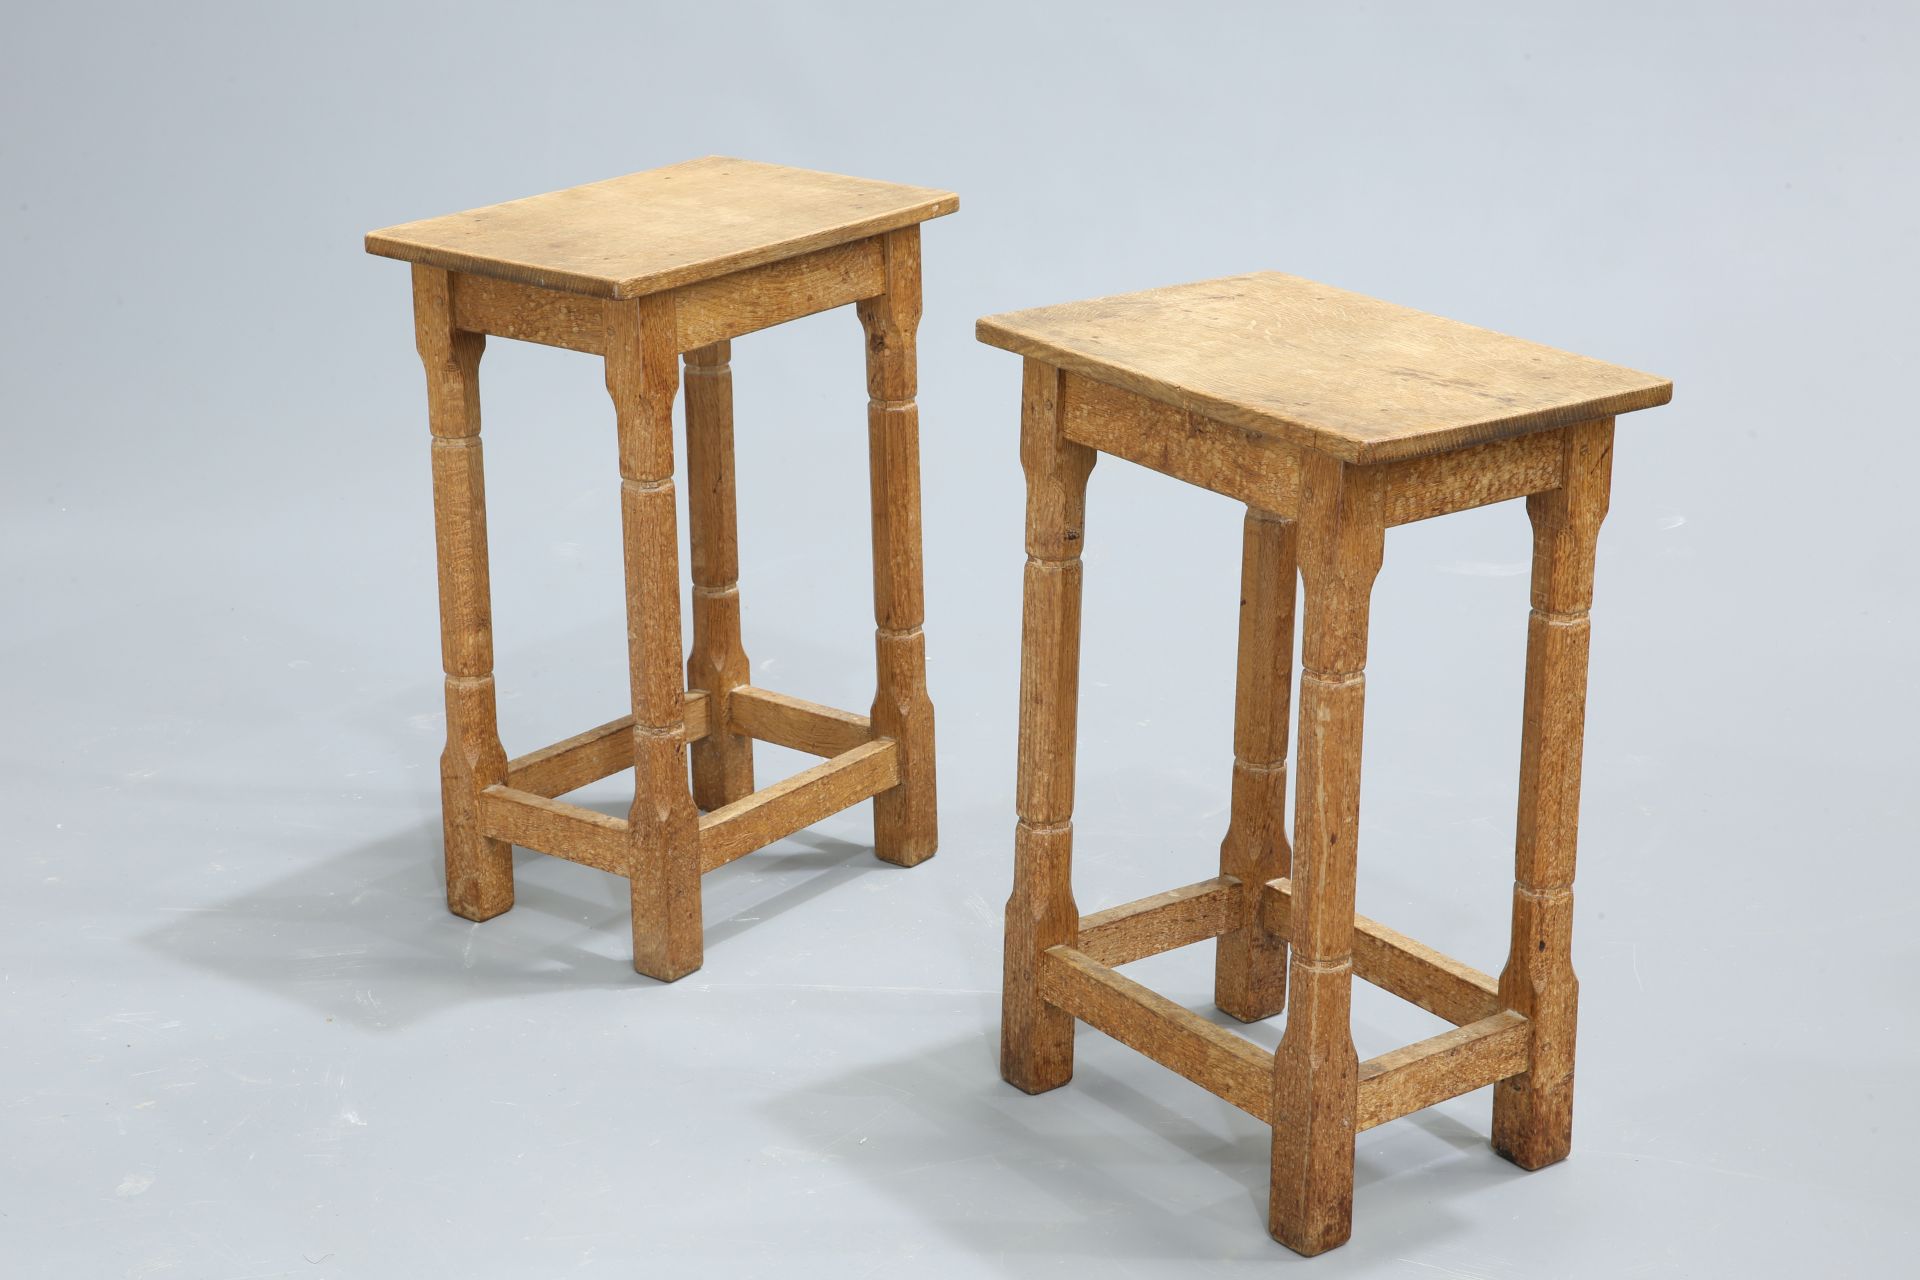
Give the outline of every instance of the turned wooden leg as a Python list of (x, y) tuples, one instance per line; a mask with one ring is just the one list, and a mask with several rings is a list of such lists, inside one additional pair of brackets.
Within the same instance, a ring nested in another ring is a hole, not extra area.
[(1287, 952), (1285, 939), (1264, 928), (1261, 884), (1290, 874), (1292, 857), (1284, 823), (1295, 601), (1298, 587), (1295, 526), (1290, 521), (1249, 508), (1244, 529), (1230, 824), (1220, 850), (1220, 873), (1238, 878), (1243, 886), (1243, 923), (1216, 940), (1215, 1003), (1222, 1011), (1248, 1022), (1275, 1016), (1285, 1008)]
[(1074, 790), (1085, 488), (1096, 456), (1092, 449), (1066, 440), (1059, 429), (1059, 370), (1029, 358), (1024, 367), (1021, 452), (1027, 479), (1027, 561), (1025, 566), (1014, 886), (1006, 908), (1001, 1068), (1004, 1079), (1029, 1094), (1066, 1084), (1072, 1073), (1074, 1018), (1041, 998), (1037, 978), (1039, 958), (1048, 947), (1076, 942), (1079, 918), (1071, 887), (1071, 819)]
[(933, 711), (926, 684), (915, 336), (921, 312), (919, 228), (912, 225), (884, 236), (887, 292), (857, 304), (866, 335), (877, 678), (871, 721), (874, 734), (897, 742), (900, 783), (874, 798), (876, 853), (886, 861), (910, 867), (934, 855), (937, 845)]
[(748, 659), (742, 644), (734, 464), (733, 415), (730, 342), (722, 341), (685, 354), (687, 470), (693, 623), (692, 647), (687, 666), (687, 687), (708, 692), (709, 733), (692, 746), (692, 794), (697, 807), (715, 810), (754, 791), (752, 740), (732, 731), (729, 695), (734, 688), (750, 683)]
[(1613, 425), (1610, 418), (1565, 429), (1563, 487), (1527, 499), (1534, 540), (1510, 953), (1498, 985), (1503, 1004), (1527, 1016), (1531, 1032), (1530, 1070), (1495, 1086), (1493, 1147), (1523, 1168), (1536, 1169), (1565, 1158), (1570, 1150), (1578, 983), (1571, 964), (1571, 929), (1596, 537), (1608, 506)]
[(1383, 487), (1379, 473), (1314, 454), (1303, 466), (1299, 546), (1304, 605), (1299, 757), (1295, 795), (1289, 1012), (1275, 1060), (1270, 1232), (1299, 1254), (1317, 1254), (1345, 1242), (1350, 1236), (1358, 1065), (1349, 1027), (1365, 664), (1370, 590), (1381, 561), (1384, 529)]
[(702, 947), (698, 816), (689, 790), (682, 675), (678, 552), (673, 479), (672, 406), (679, 379), (671, 296), (608, 303), (606, 374), (618, 421), (636, 790), (629, 818), (632, 851), (631, 890), (635, 970), (661, 980), (672, 981), (701, 967)]
[(446, 713), (447, 743), (441, 760), (442, 804), (448, 906), (454, 914), (480, 922), (507, 911), (515, 901), (511, 845), (481, 834), (476, 803), (481, 790), (506, 781), (507, 761), (498, 736), (494, 680), (478, 372), (485, 336), (454, 328), (449, 274), (437, 268), (413, 267), (416, 343), (427, 374)]

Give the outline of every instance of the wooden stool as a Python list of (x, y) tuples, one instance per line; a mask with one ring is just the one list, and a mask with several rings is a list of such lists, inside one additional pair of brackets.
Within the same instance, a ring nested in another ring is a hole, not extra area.
[[(448, 739), (441, 766), (448, 902), (453, 913), (480, 922), (513, 906), (513, 844), (630, 877), (635, 970), (674, 981), (702, 965), (701, 875), (871, 796), (878, 857), (910, 867), (936, 851), (933, 715), (925, 684), (915, 339), (921, 309), (919, 223), (958, 208), (946, 192), (714, 157), (370, 233), (367, 251), (412, 262), (417, 343), (428, 378)], [(486, 334), (600, 354), (617, 418), (633, 714), (519, 758), (507, 759), (497, 735), (477, 372)], [(740, 632), (729, 339), (852, 302), (866, 332), (878, 673), (871, 719), (752, 687)], [(672, 420), (681, 356), (685, 352), (694, 640), (683, 683)], [(554, 798), (631, 766), (636, 796), (625, 822)], [(750, 739), (826, 757), (824, 763), (756, 792)]]
[[(1614, 415), (1668, 402), (1669, 382), (1284, 275), (1263, 273), (983, 318), (979, 339), (1025, 356), (1021, 446), (1028, 492), (1015, 878), (1006, 918), (1002, 1075), (1032, 1094), (1069, 1081), (1077, 1017), (1273, 1126), (1269, 1231), (1297, 1253), (1318, 1254), (1349, 1238), (1356, 1132), (1495, 1082), (1493, 1146), (1528, 1170), (1565, 1157), (1570, 1137), (1576, 983), (1570, 961), (1573, 874), (1595, 538), (1607, 504)], [(1535, 543), (1510, 952), (1498, 981), (1354, 913), (1362, 714), (1369, 599), (1388, 527), (1525, 496)], [(1231, 817), (1215, 878), (1081, 918), (1070, 885), (1084, 493), (1091, 466), (1104, 451), (1246, 503)], [(1116, 965), (1216, 937), (1216, 1006), (1244, 1022), (1281, 1012), (1291, 975), (1293, 1006), (1273, 1055), (1115, 972)], [(1349, 1031), (1352, 973), (1455, 1023), (1457, 1029), (1360, 1064)], [(1283, 824), (1296, 567), (1305, 595), (1300, 756), (1291, 851)]]

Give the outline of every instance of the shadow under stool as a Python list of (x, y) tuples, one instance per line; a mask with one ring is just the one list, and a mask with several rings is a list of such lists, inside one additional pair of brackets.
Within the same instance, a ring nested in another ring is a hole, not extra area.
[[(956, 196), (940, 191), (716, 157), (369, 233), (368, 252), (412, 262), (416, 339), (427, 376), (447, 719), (442, 785), (448, 903), (454, 914), (480, 922), (513, 906), (513, 844), (630, 878), (635, 970), (671, 982), (702, 965), (700, 875), (871, 797), (878, 857), (908, 867), (933, 855), (936, 844), (933, 714), (925, 678), (915, 335), (921, 312), (919, 223), (957, 209)], [(519, 758), (507, 759), (497, 733), (477, 370), (488, 334), (600, 355), (617, 416), (632, 714)], [(878, 692), (866, 717), (752, 686), (740, 631), (730, 339), (845, 304), (854, 304), (866, 336)], [(672, 411), (684, 352), (693, 642), (683, 667)], [(624, 821), (556, 798), (632, 767), (635, 797)], [(757, 739), (826, 758), (820, 765), (756, 791), (751, 742)]]
[[(1297, 1253), (1318, 1254), (1350, 1235), (1357, 1132), (1494, 1083), (1493, 1147), (1527, 1170), (1565, 1158), (1570, 1144), (1577, 985), (1569, 951), (1595, 540), (1607, 506), (1615, 415), (1668, 402), (1669, 381), (1281, 274), (1261, 273), (983, 318), (979, 340), (1024, 356), (1021, 445), (1028, 495), (1014, 886), (1006, 910), (1002, 1075), (1019, 1089), (1039, 1094), (1071, 1079), (1075, 1020), (1087, 1022), (1272, 1126), (1269, 1231)], [(1510, 955), (1497, 980), (1354, 913), (1363, 698), (1370, 593), (1390, 526), (1524, 497), (1534, 542)], [(1105, 452), (1246, 503), (1230, 823), (1214, 878), (1082, 918), (1070, 880), (1085, 488), (1096, 457)], [(1118, 965), (1206, 939), (1216, 939), (1216, 1006), (1245, 1022), (1288, 1013), (1273, 1054), (1120, 975)], [(1455, 1023), (1455, 1030), (1359, 1063), (1349, 1028), (1353, 974)], [(1284, 822), (1296, 579), (1305, 607), (1292, 847)]]

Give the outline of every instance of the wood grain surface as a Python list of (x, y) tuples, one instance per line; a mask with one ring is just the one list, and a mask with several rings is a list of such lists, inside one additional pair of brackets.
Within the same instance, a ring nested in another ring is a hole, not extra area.
[(485, 337), (457, 329), (453, 317), (452, 281), (446, 272), (418, 266), (413, 272), (416, 343), (427, 378), (447, 736), (441, 763), (443, 833), (448, 906), (454, 914), (480, 922), (509, 910), (514, 900), (511, 845), (485, 833), (479, 817), (479, 793), (507, 778), (507, 760), (498, 735), (495, 691), (478, 370)]
[[(933, 717), (926, 684), (915, 337), (921, 314), (919, 222), (956, 207), (947, 193), (714, 158), (369, 235), (369, 251), (412, 260), (417, 344), (427, 377), (448, 730), (441, 772), (449, 908), (481, 921), (512, 906), (514, 844), (629, 878), (635, 970), (667, 982), (699, 969), (703, 955), (700, 875), (852, 805), (874, 799), (877, 855), (905, 866), (927, 859), (937, 847)], [(632, 712), (508, 761), (497, 728), (477, 372), (488, 334), (600, 355), (616, 415)], [(867, 717), (753, 687), (742, 635), (730, 338), (816, 311), (854, 305), (866, 340), (877, 670), (875, 700)], [(684, 353), (692, 649), (682, 658), (673, 414)], [(828, 757), (791, 778), (756, 790), (752, 742), (758, 739)], [(624, 821), (558, 797), (630, 767), (635, 796)]]
[(976, 324), (979, 340), (1157, 400), (1354, 462), (1374, 462), (1413, 457), (1667, 403), (1672, 384), (1664, 379), (1281, 273), (1263, 272), (985, 317)]
[(916, 337), (922, 311), (919, 228), (912, 225), (884, 236), (885, 291), (858, 304), (857, 312), (866, 340), (871, 531), (877, 686), (870, 714), (873, 734), (895, 741), (900, 783), (874, 798), (875, 854), (884, 861), (910, 867), (933, 856), (938, 845), (934, 713), (926, 682), (925, 596), (922, 547)]
[[(1028, 493), (1013, 889), (1006, 908), (1001, 1074), (1031, 1094), (1071, 1079), (1075, 1019), (1093, 1025), (1271, 1125), (1270, 1233), (1301, 1255), (1343, 1244), (1352, 1232), (1355, 1136), (1362, 1130), (1493, 1084), (1493, 1146), (1528, 1170), (1565, 1158), (1570, 1146), (1577, 983), (1571, 965), (1572, 898), (1595, 543), (1607, 504), (1615, 412), (1666, 402), (1671, 388), (1662, 380), (1269, 272), (985, 319), (979, 337), (1024, 355), (1021, 448)], [(1370, 596), (1390, 527), (1522, 497), (1533, 524), (1534, 556), (1509, 957), (1499, 980), (1354, 912)], [(1232, 801), (1217, 877), (1078, 917), (1070, 878), (1085, 486), (1103, 451), (1244, 502)], [(1215, 1005), (1246, 1022), (1288, 1012), (1272, 1056), (1117, 972), (1113, 966), (1216, 938)], [(1355, 975), (1457, 1024), (1453, 1029), (1360, 1063), (1349, 1024)], [(1295, 599), (1303, 616), (1292, 841), (1285, 824)]]
[(1614, 423), (1605, 419), (1563, 433), (1565, 482), (1558, 488), (1528, 499), (1534, 546), (1525, 684), (1510, 953), (1498, 985), (1502, 1004), (1527, 1016), (1532, 1030), (1530, 1069), (1495, 1091), (1493, 1146), (1516, 1164), (1532, 1170), (1565, 1158), (1571, 1146), (1577, 982), (1571, 963), (1571, 934), (1596, 540), (1609, 503)]
[(1079, 915), (1071, 889), (1072, 819), (1076, 749), (1085, 492), (1096, 453), (1065, 438), (1061, 424), (1060, 373), (1056, 368), (1033, 360), (1025, 361), (1021, 407), (1021, 458), (1027, 481), (1026, 542), (1017, 759), (1013, 887), (1005, 911), (1001, 1070), (1004, 1079), (1028, 1094), (1064, 1085), (1072, 1076), (1074, 1017), (1045, 997), (1040, 986), (1041, 955), (1051, 947), (1076, 943)]
[(452, 270), (603, 298), (631, 298), (700, 281), (918, 223), (957, 210), (958, 197), (948, 192), (718, 156), (712, 156), (535, 196), (384, 228), (366, 235), (367, 252)]
[(754, 792), (753, 744), (732, 723), (732, 692), (750, 681), (750, 664), (742, 643), (734, 440), (731, 344), (724, 341), (686, 352), (684, 359), (689, 543), (691, 576), (692, 643), (686, 666), (687, 689), (707, 692), (710, 733), (696, 742), (690, 734), (693, 799), (698, 807), (712, 811)]

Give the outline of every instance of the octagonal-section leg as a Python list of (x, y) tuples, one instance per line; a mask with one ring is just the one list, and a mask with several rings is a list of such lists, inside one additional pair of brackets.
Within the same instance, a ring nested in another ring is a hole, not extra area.
[(608, 303), (606, 379), (616, 410), (619, 440), (636, 794), (629, 813), (634, 969), (665, 982), (699, 969), (702, 957), (701, 866), (698, 817), (689, 789), (681, 649), (680, 600), (671, 407), (677, 391), (679, 365), (671, 294)]
[(730, 342), (722, 341), (685, 354), (688, 517), (692, 587), (693, 637), (687, 665), (687, 687), (708, 692), (709, 734), (691, 746), (694, 802), (702, 809), (715, 810), (754, 791), (753, 742), (732, 728), (731, 691), (750, 682), (749, 665), (742, 641)]
[(1295, 600), (1298, 588), (1294, 523), (1250, 508), (1244, 526), (1230, 824), (1220, 849), (1220, 870), (1242, 882), (1242, 924), (1219, 936), (1216, 945), (1215, 1002), (1222, 1011), (1248, 1022), (1275, 1016), (1285, 1008), (1287, 952), (1285, 939), (1264, 927), (1261, 885), (1289, 874), (1292, 860), (1285, 819)]
[(857, 304), (866, 339), (877, 679), (870, 719), (874, 734), (895, 740), (901, 782), (874, 799), (875, 847), (881, 860), (911, 867), (934, 855), (938, 844), (934, 749), (934, 716), (926, 681), (917, 383), (916, 334), (921, 313), (920, 240), (918, 225), (889, 232), (882, 239), (886, 268), (886, 292)]
[(1001, 1070), (1006, 1081), (1031, 1094), (1064, 1085), (1072, 1076), (1074, 1017), (1041, 998), (1038, 977), (1040, 957), (1047, 948), (1076, 941), (1079, 918), (1071, 887), (1072, 810), (1074, 789), (1085, 489), (1096, 456), (1090, 448), (1066, 440), (1059, 428), (1059, 370), (1031, 359), (1026, 362), (1022, 412), (1022, 458), (1027, 476), (1027, 560), (1025, 568), (1013, 890), (1006, 905)]
[(1313, 454), (1303, 466), (1299, 538), (1304, 614), (1298, 773), (1296, 784), (1291, 916), (1290, 1009), (1275, 1060), (1269, 1227), (1274, 1237), (1300, 1254), (1317, 1254), (1344, 1243), (1350, 1235), (1359, 1065), (1349, 1029), (1365, 668), (1370, 591), (1382, 558), (1384, 526), (1383, 488), (1379, 472)]
[(507, 760), (497, 730), (478, 374), (485, 336), (454, 328), (451, 277), (445, 270), (417, 265), (413, 270), (416, 341), (427, 374), (447, 737), (441, 768), (447, 902), (452, 913), (477, 922), (501, 914), (514, 904), (512, 846), (482, 833), (477, 810), (480, 791), (507, 780)]
[(1495, 1088), (1493, 1146), (1523, 1168), (1536, 1169), (1565, 1158), (1570, 1150), (1578, 983), (1571, 963), (1571, 931), (1596, 537), (1608, 506), (1613, 426), (1610, 418), (1565, 429), (1563, 486), (1528, 498), (1534, 549), (1525, 688), (1510, 955), (1499, 981), (1502, 1003), (1527, 1016), (1532, 1036), (1529, 1071), (1502, 1082)]

